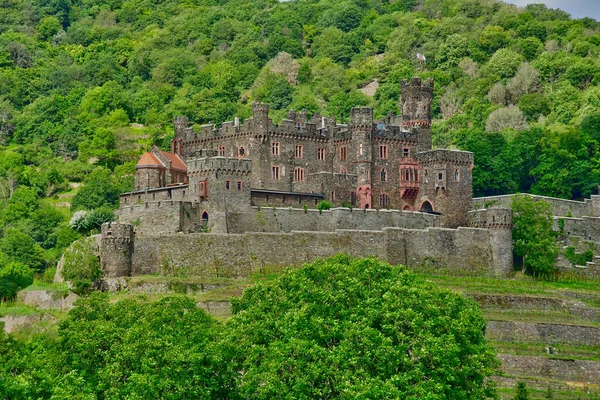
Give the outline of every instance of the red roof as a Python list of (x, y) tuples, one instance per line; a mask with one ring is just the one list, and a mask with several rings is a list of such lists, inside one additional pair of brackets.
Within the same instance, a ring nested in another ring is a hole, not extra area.
[(180, 171), (188, 173), (187, 172), (187, 167), (183, 160), (176, 154), (163, 151), (161, 151), (161, 154), (170, 161), (171, 161), (171, 169), (179, 170)]
[(154, 168), (165, 169), (165, 166), (156, 155), (150, 152), (145, 152), (142, 156), (136, 165), (136, 169), (139, 168)]

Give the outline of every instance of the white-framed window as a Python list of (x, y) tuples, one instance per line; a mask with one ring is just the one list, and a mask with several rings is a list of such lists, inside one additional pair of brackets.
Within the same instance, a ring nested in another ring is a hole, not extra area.
[(326, 152), (325, 148), (318, 148), (317, 154), (318, 158), (318, 160), (323, 161), (326, 159)]
[(303, 158), (303, 146), (301, 145), (296, 145), (295, 148), (295, 158)]
[(276, 155), (276, 156), (280, 155), (280, 143), (278, 142), (273, 142), (272, 145), (272, 155)]
[(272, 179), (275, 180), (279, 180), (280, 178), (280, 167), (278, 166), (272, 166)]
[(305, 177), (304, 176), (304, 169), (300, 167), (296, 167), (294, 170), (294, 181), (299, 182), (300, 182), (304, 181)]
[(386, 145), (380, 145), (379, 148), (379, 157), (382, 159), (388, 159), (388, 146)]

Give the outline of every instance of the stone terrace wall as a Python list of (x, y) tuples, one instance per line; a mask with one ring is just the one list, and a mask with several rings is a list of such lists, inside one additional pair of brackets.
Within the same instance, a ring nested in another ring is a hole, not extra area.
[[(564, 222), (564, 233), (568, 236), (580, 236), (585, 240), (600, 241), (600, 218), (596, 217), (570, 218), (566, 217), (560, 217)], [(558, 217), (555, 217), (555, 230), (558, 230)]]
[(394, 264), (405, 264), (409, 266), (419, 266), (424, 264), (431, 267), (476, 271), (485, 274), (494, 274), (494, 268), (489, 230), (473, 228), (460, 228), (456, 230), (436, 228), (429, 228), (425, 230), (408, 230), (396, 228), (386, 228), (382, 231), (355, 231), (339, 230), (335, 232), (248, 233), (244, 234), (201, 234), (156, 236), (140, 235), (136, 237), (132, 269), (133, 275), (146, 274), (180, 275), (210, 277), (241, 277), (270, 268), (292, 267), (340, 253), (345, 253), (355, 256), (374, 256)]
[[(596, 215), (595, 210), (598, 196), (592, 196), (592, 199), (587, 199), (583, 202), (550, 197), (527, 194), (524, 194), (532, 197), (536, 200), (546, 200), (551, 206), (553, 215), (558, 216), (565, 216), (569, 215), (575, 217), (591, 216)], [(473, 200), (473, 209), (488, 208), (510, 208), (512, 199), (516, 194), (509, 194), (511, 195), (494, 196), (475, 198)]]
[(260, 232), (276, 232), (309, 231), (332, 232), (339, 230), (381, 230), (387, 227), (394, 227), (410, 229), (423, 229), (439, 226), (439, 216), (417, 212), (393, 210), (357, 209), (339, 208), (320, 212), (314, 209), (282, 208), (263, 208), (253, 207), (248, 213), (228, 213), (228, 223), (231, 233)]

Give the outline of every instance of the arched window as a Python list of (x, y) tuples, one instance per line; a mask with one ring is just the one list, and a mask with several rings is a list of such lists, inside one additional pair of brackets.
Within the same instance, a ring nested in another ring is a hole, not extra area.
[(203, 226), (207, 226), (209, 217), (208, 212), (204, 211), (201, 215), (201, 222)]
[(379, 197), (379, 203), (380, 207), (384, 208), (389, 206), (389, 196), (386, 194), (381, 194)]
[(405, 211), (412, 211), (412, 207), (409, 205), (405, 205), (403, 209)]
[(421, 206), (420, 211), (423, 212), (434, 212), (432, 204), (428, 201), (424, 201), (422, 205)]
[(238, 152), (238, 156), (240, 157), (244, 157), (246, 156), (246, 152), (244, 148), (245, 147), (239, 147)]
[(381, 180), (382, 182), (386, 182), (387, 180), (387, 172), (385, 168), (381, 170)]

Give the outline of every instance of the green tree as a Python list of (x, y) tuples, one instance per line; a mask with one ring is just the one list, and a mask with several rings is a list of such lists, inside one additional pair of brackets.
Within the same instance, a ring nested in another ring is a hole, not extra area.
[(90, 210), (105, 206), (115, 206), (119, 198), (119, 191), (113, 180), (110, 170), (99, 167), (92, 171), (86, 180), (85, 185), (82, 186), (74, 197), (70, 207), (74, 210), (83, 209)]
[(277, 397), (302, 398), (356, 398), (360, 397), (417, 399), (426, 397), (454, 399), (465, 398), (485, 398), (493, 394), (488, 378), (499, 364), (485, 338), (485, 324), (474, 302), (457, 293), (438, 289), (401, 267), (393, 267), (373, 259), (352, 259), (342, 255), (305, 265), (302, 269), (288, 272), (274, 281), (248, 288), (241, 298), (232, 302), (232, 315), (222, 346), (232, 359), (225, 361), (233, 366), (240, 398), (261, 399)]
[(547, 274), (551, 272), (555, 269), (555, 264), (558, 253), (558, 246), (556, 242), (556, 234), (553, 230), (553, 218), (551, 208), (549, 203), (543, 200), (535, 200), (531, 197), (526, 195), (518, 195), (513, 198), (511, 205), (513, 212), (513, 241), (515, 254), (523, 258), (523, 266), (526, 271), (531, 274)]
[(39, 36), (41, 40), (47, 40), (57, 34), (62, 27), (62, 26), (58, 19), (52, 16), (48, 16), (41, 19), (39, 24), (37, 28)]
[(82, 294), (87, 293), (94, 282), (102, 276), (102, 272), (100, 266), (100, 261), (95, 249), (95, 239), (85, 238), (73, 243), (64, 253), (63, 268), (61, 272), (62, 277), (72, 285), (72, 289), (75, 293)]
[(44, 254), (43, 250), (30, 236), (18, 229), (10, 227), (4, 233), (4, 237), (0, 241), (0, 251), (4, 253), (11, 262), (21, 263), (35, 271), (40, 272), (45, 268)]

